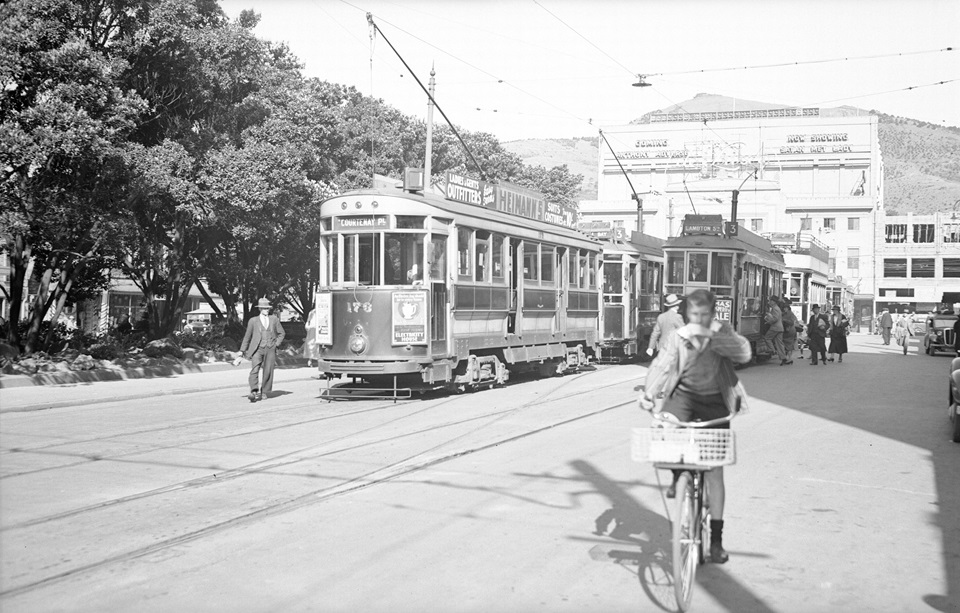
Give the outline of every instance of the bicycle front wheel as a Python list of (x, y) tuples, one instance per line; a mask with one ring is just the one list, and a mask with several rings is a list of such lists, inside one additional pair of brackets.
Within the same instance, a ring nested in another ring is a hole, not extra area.
[(695, 502), (691, 476), (688, 472), (682, 472), (677, 483), (675, 515), (672, 528), (673, 572), (675, 595), (678, 607), (682, 611), (688, 611), (692, 599), (692, 595), (699, 554), (696, 541), (697, 533), (696, 527), (699, 520)]

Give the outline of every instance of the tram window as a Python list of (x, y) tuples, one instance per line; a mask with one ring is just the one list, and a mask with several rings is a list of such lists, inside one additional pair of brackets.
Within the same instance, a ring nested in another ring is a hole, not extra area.
[(440, 236), (433, 236), (429, 244), (428, 259), (429, 272), (431, 280), (438, 281), (445, 281), (446, 277), (446, 237)]
[(476, 257), (475, 280), (479, 282), (488, 282), (489, 259), (490, 255), (489, 244), (490, 232), (477, 230), (475, 234), (475, 249)]
[(660, 277), (662, 269), (662, 264), (658, 262), (641, 261), (640, 296), (640, 310), (659, 310), (660, 302)]
[(404, 216), (398, 215), (396, 218), (396, 228), (401, 229), (423, 229), (424, 225), (425, 217), (421, 216)]
[(326, 284), (332, 284), (339, 281), (338, 275), (339, 267), (339, 262), (338, 235), (334, 235), (326, 238), (327, 254), (327, 263), (328, 263)]
[(579, 281), (578, 286), (585, 289), (589, 287), (589, 274), (588, 272), (589, 268), (587, 251), (580, 251), (578, 261), (578, 269)]
[(539, 277), (538, 265), (539, 261), (538, 243), (524, 242), (523, 247), (523, 279), (536, 281)]
[(681, 285), (685, 282), (684, 273), (684, 257), (683, 253), (672, 253), (667, 255), (667, 266), (668, 270), (667, 275), (667, 283), (673, 285)]
[(540, 245), (540, 277), (542, 282), (548, 284), (553, 284), (554, 279), (555, 257), (555, 247), (552, 246)]
[(623, 290), (622, 285), (622, 263), (619, 261), (605, 261), (603, 264), (603, 290), (605, 294), (613, 294), (622, 295)]
[(713, 257), (713, 265), (711, 277), (711, 285), (724, 286), (732, 286), (732, 255), (723, 255), (715, 253)]
[(395, 285), (410, 284), (423, 281), (422, 263), (423, 259), (423, 234), (403, 233), (405, 234), (387, 234), (384, 267), (384, 285)]
[(691, 253), (689, 254), (689, 282), (698, 283), (707, 283), (708, 260), (709, 253)]
[(362, 234), (358, 236), (358, 259), (359, 265), (357, 279), (360, 284), (369, 285), (379, 284), (380, 274), (380, 234)]
[(568, 284), (571, 289), (577, 288), (578, 286), (579, 273), (578, 269), (579, 263), (579, 251), (575, 249), (571, 249), (569, 253), (568, 280)]
[(504, 239), (501, 235), (494, 234), (492, 238), (492, 248), (491, 252), (492, 260), (491, 270), (493, 279), (502, 281), (504, 277), (503, 255)]
[(344, 243), (344, 276), (343, 281), (353, 283), (357, 282), (356, 256), (357, 240), (357, 235), (343, 235)]
[(587, 268), (588, 274), (588, 281), (589, 289), (596, 289), (596, 280), (598, 261), (596, 254), (590, 253), (588, 256), (588, 264)]
[(472, 230), (465, 228), (458, 228), (458, 274), (460, 278), (469, 280), (471, 277), (471, 242), (473, 234)]

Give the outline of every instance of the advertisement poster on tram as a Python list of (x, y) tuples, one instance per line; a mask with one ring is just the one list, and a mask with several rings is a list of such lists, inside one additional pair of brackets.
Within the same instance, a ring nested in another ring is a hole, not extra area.
[(427, 345), (427, 294), (423, 292), (392, 292), (392, 345)]
[(728, 299), (718, 299), (715, 304), (716, 306), (716, 316), (719, 321), (731, 321), (732, 300)]
[(315, 301), (316, 341), (320, 345), (333, 345), (331, 319), (332, 321), (332, 295), (329, 293), (317, 293)]

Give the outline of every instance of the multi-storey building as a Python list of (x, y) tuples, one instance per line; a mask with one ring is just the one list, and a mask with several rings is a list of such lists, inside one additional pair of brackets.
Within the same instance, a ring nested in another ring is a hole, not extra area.
[[(599, 153), (598, 200), (580, 202), (580, 212), (586, 222), (596, 220), (633, 229), (642, 223), (644, 232), (664, 239), (678, 234), (684, 214), (719, 214), (729, 220), (732, 216), (732, 193), (738, 192), (736, 218), (742, 226), (756, 233), (788, 233), (814, 237), (828, 252), (829, 279), (835, 289), (849, 286), (854, 303), (845, 305), (858, 318), (872, 316), (875, 296), (875, 225), (883, 216), (883, 171), (876, 115), (849, 116), (839, 109), (775, 108), (720, 109), (708, 112), (651, 115), (650, 123), (608, 127), (602, 130), (609, 147), (601, 139)], [(631, 197), (636, 189), (641, 206)]]
[(929, 215), (887, 215), (876, 226), (877, 259), (874, 273), (877, 279), (876, 301), (877, 309), (888, 308), (892, 311), (930, 312), (944, 307), (951, 308), (953, 304), (960, 301), (960, 219), (955, 212)]

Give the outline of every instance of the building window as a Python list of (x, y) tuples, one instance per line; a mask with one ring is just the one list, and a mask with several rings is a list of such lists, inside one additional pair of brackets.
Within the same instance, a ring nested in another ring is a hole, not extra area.
[(859, 248), (848, 248), (848, 274), (851, 276), (859, 276), (859, 269), (860, 265), (859, 260)]
[(931, 243), (935, 242), (934, 233), (934, 224), (913, 224), (913, 243)]
[(914, 288), (880, 288), (879, 293), (880, 297), (890, 298), (894, 297), (901, 298), (908, 298), (915, 297), (915, 292)]
[(913, 258), (911, 262), (911, 277), (916, 278), (933, 278), (935, 275), (935, 258)]
[(824, 218), (823, 225), (824, 229), (836, 230), (836, 218)]
[(906, 236), (907, 228), (906, 224), (886, 224), (885, 229), (885, 243), (906, 243)]
[(943, 277), (960, 278), (960, 258), (944, 258), (943, 263)]
[(943, 229), (943, 242), (948, 243), (956, 243), (960, 242), (960, 224), (954, 223), (944, 224)]
[(751, 221), (751, 230), (756, 233), (763, 232), (763, 219), (754, 218), (749, 221)]
[(884, 266), (884, 277), (890, 278), (894, 277), (907, 278), (907, 262), (906, 258), (884, 258), (883, 262)]
[(848, 231), (860, 231), (860, 217), (852, 217), (848, 219)]
[(801, 219), (801, 224), (800, 231), (810, 231), (812, 228), (812, 218), (806, 217)]
[(836, 273), (836, 257), (830, 257), (828, 258), (828, 262), (829, 274), (831, 274), (832, 275)]

